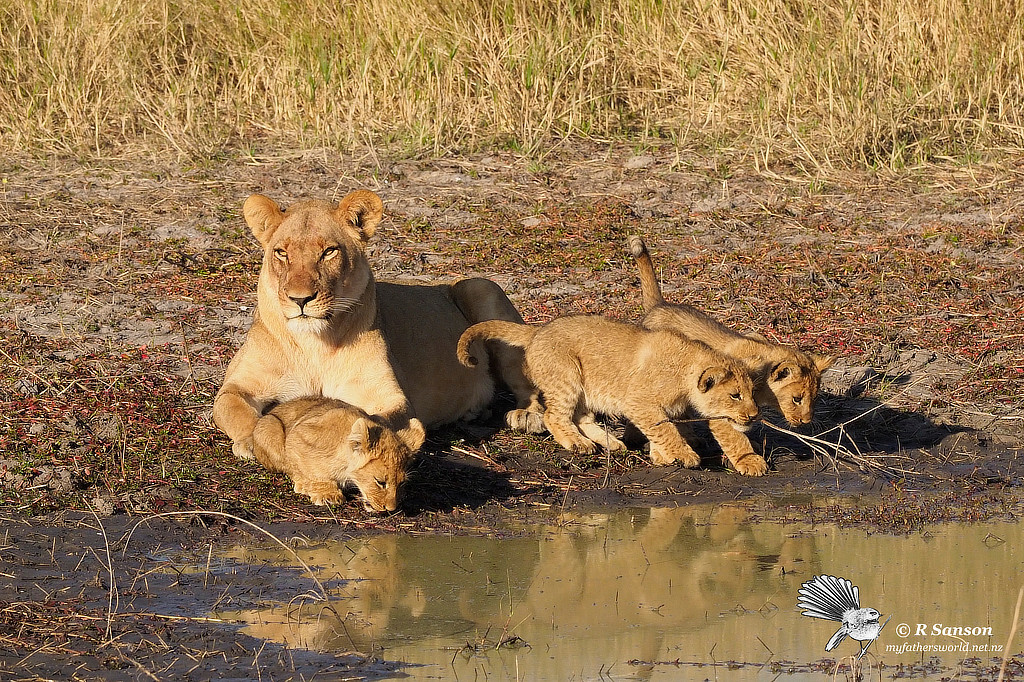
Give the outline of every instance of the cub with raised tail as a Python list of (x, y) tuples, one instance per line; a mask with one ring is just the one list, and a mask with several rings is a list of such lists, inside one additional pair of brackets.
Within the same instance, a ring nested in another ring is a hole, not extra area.
[[(594, 413), (626, 417), (650, 439), (650, 458), (655, 465), (679, 461), (688, 468), (700, 465), (699, 455), (683, 439), (671, 419), (690, 412), (727, 424), (726, 428), (744, 430), (758, 417), (749, 376), (740, 364), (702, 344), (666, 331), (653, 331), (598, 316), (575, 316), (556, 319), (540, 327), (493, 320), (474, 324), (461, 335), (458, 347), (459, 360), (470, 366), (476, 363), (469, 346), (478, 339), (489, 339), (525, 349), (526, 374), (542, 395), (545, 404), (544, 423), (559, 445), (573, 452), (591, 454), (604, 444), (610, 451), (625, 448), (619, 440), (607, 434), (593, 420)], [(763, 475), (768, 469), (762, 457), (750, 455), (731, 460), (737, 470), (748, 475)]]
[(295, 492), (306, 495), (317, 505), (344, 501), (343, 485), (350, 480), (357, 485), (367, 511), (388, 512), (398, 509), (400, 489), (414, 453), (423, 443), (425, 432), (419, 421), (414, 418), (399, 434), (380, 419), (342, 401), (324, 398), (302, 398), (278, 404), (258, 421), (253, 433), (254, 455), (268, 470), (286, 473), (293, 480)]
[[(629, 248), (636, 261), (640, 277), (642, 303), (645, 314), (642, 324), (645, 328), (671, 331), (701, 342), (740, 361), (751, 375), (754, 386), (754, 398), (759, 407), (769, 407), (778, 411), (792, 425), (806, 424), (812, 421), (814, 403), (820, 389), (821, 374), (833, 364), (833, 358), (805, 352), (795, 347), (771, 342), (759, 336), (743, 334), (723, 324), (693, 306), (666, 302), (663, 297), (651, 258), (644, 241), (637, 235), (629, 238)], [(718, 439), (724, 448), (728, 445), (733, 452), (725, 452), (731, 458), (754, 450), (745, 434), (734, 432)]]

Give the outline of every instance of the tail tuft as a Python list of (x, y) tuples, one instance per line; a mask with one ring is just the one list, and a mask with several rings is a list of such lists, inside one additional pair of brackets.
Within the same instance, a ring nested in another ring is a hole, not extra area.
[(628, 246), (632, 255), (636, 258), (640, 258), (647, 253), (647, 248), (642, 238), (636, 235), (633, 235), (628, 238)]
[(628, 237), (628, 245), (638, 267), (640, 283), (642, 305), (644, 312), (648, 313), (656, 307), (665, 303), (652, 260), (645, 243), (641, 237), (635, 235)]

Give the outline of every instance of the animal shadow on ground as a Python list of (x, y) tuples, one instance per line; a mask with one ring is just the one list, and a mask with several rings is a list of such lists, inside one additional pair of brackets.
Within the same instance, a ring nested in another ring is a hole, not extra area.
[[(966, 427), (938, 423), (923, 413), (894, 407), (882, 401), (864, 395), (869, 387), (884, 385), (888, 394), (899, 395), (914, 386), (911, 373), (885, 373), (866, 368), (840, 369), (839, 377), (833, 376), (819, 395), (813, 423), (800, 426), (791, 426), (773, 409), (762, 410), (762, 423), (756, 424), (747, 434), (756, 450), (777, 466), (786, 459), (806, 462), (816, 458), (826, 461), (843, 460), (864, 470), (870, 469), (877, 473), (907, 474), (907, 453), (944, 447), (949, 436), (974, 430)], [(701, 467), (705, 469), (723, 469), (727, 460), (705, 421), (680, 420), (681, 434), (702, 456)], [(626, 424), (622, 435), (630, 448), (643, 449), (647, 439)]]
[(493, 501), (501, 502), (533, 491), (511, 481), (511, 472), (498, 470), (487, 466), (482, 460), (478, 465), (470, 458), (459, 460), (449, 454), (460, 444), (473, 445), (496, 433), (494, 426), (473, 425), (455, 425), (431, 435), (425, 443), (408, 474), (402, 500), (402, 508), (409, 516), (427, 512), (450, 512), (456, 508), (477, 508)]
[(752, 440), (763, 444), (765, 452), (777, 455), (785, 452), (801, 461), (824, 455), (853, 461), (860, 464), (875, 463), (884, 470), (887, 457), (903, 456), (912, 451), (927, 450), (941, 446), (950, 435), (972, 431), (969, 427), (938, 423), (922, 412), (896, 408), (886, 402), (863, 395), (869, 386), (885, 385), (887, 392), (899, 395), (913, 388), (911, 375), (907, 373), (892, 374), (878, 373), (869, 369), (860, 381), (845, 389), (834, 391), (824, 387), (819, 395), (813, 423), (795, 428), (788, 425), (777, 415), (763, 415), (771, 422), (799, 435), (790, 435), (764, 424), (758, 426), (750, 434)]

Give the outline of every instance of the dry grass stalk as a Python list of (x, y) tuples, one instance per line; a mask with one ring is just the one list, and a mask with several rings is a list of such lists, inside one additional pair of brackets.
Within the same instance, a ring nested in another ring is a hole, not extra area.
[(256, 524), (234, 515), (222, 512), (212, 511), (181, 511), (155, 514), (142, 519), (132, 526), (122, 539), (125, 551), (136, 529), (143, 524), (158, 518), (183, 517), (198, 517), (209, 516), (227, 519), (247, 526), (269, 538), (291, 555), (303, 568), (308, 576), (316, 586), (320, 593), (310, 593), (302, 596), (302, 598), (309, 598), (315, 601), (328, 601), (328, 593), (311, 568), (292, 548), (267, 530)]
[(828, 431), (840, 429), (840, 436), (835, 442), (785, 429), (766, 420), (761, 420), (762, 424), (774, 430), (792, 437), (809, 447), (814, 453), (826, 462), (830, 462), (835, 466), (838, 461), (844, 461), (855, 465), (863, 471), (870, 472), (880, 475), (900, 477), (915, 474), (916, 472), (889, 464), (887, 460), (896, 459), (892, 456), (872, 455), (866, 455), (860, 452), (855, 443), (851, 439), (852, 449), (842, 444), (845, 433), (841, 425)]
[(1001, 663), (998, 675), (997, 682), (1001, 682), (1004, 678), (1005, 670), (1010, 653), (1010, 647), (1016, 634), (1020, 618), (1021, 603), (1024, 598), (1024, 586), (1019, 591), (1014, 613), (1013, 620), (1006, 644), (1004, 648), (1004, 654)]
[(499, 3), (459, 0), (438, 5), (425, 0), (352, 3), (256, 0), (229, 11), (213, 0), (0, 0), (0, 116), (4, 147), (105, 155), (124, 145), (197, 157), (266, 140), (302, 145), (389, 145), (436, 153), (499, 142), (540, 156), (560, 136), (656, 138), (717, 148), (747, 149), (758, 165), (789, 159), (812, 169), (846, 164), (896, 167), (949, 158), (967, 162), (989, 150), (1020, 151), (1024, 143), (1024, 7), (1009, 0), (848, 3), (837, 0), (759, 0), (749, 3), (643, 3), (636, 0), (509, 0)]

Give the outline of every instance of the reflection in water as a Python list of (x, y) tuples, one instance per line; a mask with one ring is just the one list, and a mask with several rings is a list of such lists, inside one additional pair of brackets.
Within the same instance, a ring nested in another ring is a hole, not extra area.
[[(860, 589), (861, 599), (893, 619), (871, 650), (889, 665), (916, 663), (934, 654), (884, 652), (886, 643), (955, 644), (948, 636), (898, 636), (896, 625), (934, 624), (993, 627), (992, 637), (967, 637), (972, 645), (1005, 643), (1020, 575), (1020, 529), (1017, 525), (943, 526), (923, 536), (895, 537), (803, 524), (752, 523), (744, 506), (716, 506), (560, 516), (560, 525), (540, 526), (517, 538), (380, 536), (297, 550), (306, 562), (318, 568), (320, 580), (341, 580), (329, 604), (280, 603), (266, 608), (218, 614), (248, 623), (247, 633), (293, 646), (336, 651), (383, 649), (381, 657), (424, 666), (408, 670), (418, 677), (485, 676), (490, 679), (673, 679), (682, 671), (666, 665), (646, 667), (629, 661), (706, 663), (787, 661), (807, 663), (827, 657), (823, 647), (834, 630), (831, 623), (800, 616), (795, 605), (800, 584), (818, 572), (849, 577)], [(277, 549), (235, 548), (231, 556), (249, 563), (288, 563), (289, 558)], [(753, 665), (737, 670), (690, 669), (690, 676), (755, 679), (760, 669)], [(989, 659), (994, 653), (940, 654), (950, 664), (969, 655)], [(855, 653), (857, 644), (831, 652), (834, 657)]]

